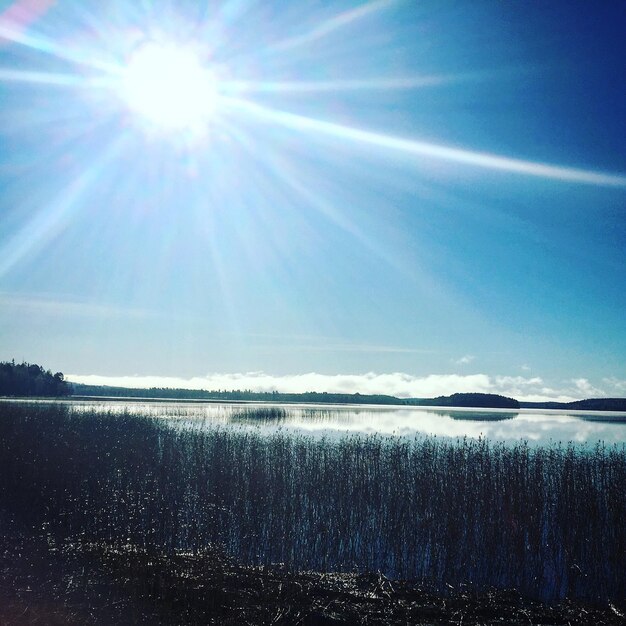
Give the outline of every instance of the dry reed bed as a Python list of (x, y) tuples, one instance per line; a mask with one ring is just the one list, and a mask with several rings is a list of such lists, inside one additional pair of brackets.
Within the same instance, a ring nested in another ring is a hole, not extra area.
[(0, 496), (4, 507), (23, 523), (43, 531), (56, 543), (104, 545), (121, 549), (129, 544), (149, 554), (200, 553), (215, 545), (244, 565), (282, 564), (290, 570), (353, 572), (378, 571), (390, 578), (417, 581), (438, 592), (470, 582), (474, 590), (514, 588), (525, 596), (552, 601), (570, 597), (593, 602), (620, 601), (626, 597), (626, 452), (623, 446), (583, 448), (570, 445), (532, 448), (522, 444), (511, 446), (471, 440), (453, 442), (432, 438), (410, 441), (392, 437), (360, 436), (321, 440), (278, 433), (266, 435), (248, 429), (189, 427), (189, 422), (116, 414), (74, 413), (63, 405), (0, 404)]

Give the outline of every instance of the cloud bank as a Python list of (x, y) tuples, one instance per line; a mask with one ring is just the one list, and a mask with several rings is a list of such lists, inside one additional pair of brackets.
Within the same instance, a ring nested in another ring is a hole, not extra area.
[(336, 393), (384, 394), (400, 397), (433, 397), (462, 392), (476, 392), (500, 394), (524, 401), (545, 401), (549, 400), (565, 402), (584, 398), (611, 395), (612, 391), (620, 388), (618, 379), (604, 379), (603, 383), (612, 385), (608, 389), (596, 387), (583, 378), (568, 380), (557, 386), (546, 384), (541, 377), (507, 376), (492, 376), (484, 374), (459, 375), (455, 374), (435, 374), (419, 377), (400, 372), (384, 374), (371, 372), (363, 374), (340, 374), (334, 375), (310, 373), (278, 376), (260, 372), (242, 373), (214, 373), (188, 379), (172, 377), (148, 376), (133, 376), (115, 377), (92, 375), (67, 375), (68, 380), (79, 383), (137, 388), (160, 387), (214, 390), (247, 390), (263, 392), (279, 391), (296, 393), (311, 391)]

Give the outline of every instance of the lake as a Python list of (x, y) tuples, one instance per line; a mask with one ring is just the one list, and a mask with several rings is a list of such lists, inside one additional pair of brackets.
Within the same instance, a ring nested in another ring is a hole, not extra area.
[[(141, 400), (99, 398), (86, 400), (14, 400), (18, 402), (58, 402), (72, 406), (75, 410), (137, 414), (171, 419), (180, 425), (193, 428), (227, 426), (267, 433), (282, 431), (315, 436), (338, 437), (347, 434), (375, 434), (412, 438), (423, 436), (433, 436), (451, 438), (484, 438), (494, 441), (514, 442), (525, 441), (532, 445), (549, 445), (560, 442), (592, 445), (600, 441), (610, 444), (626, 443), (626, 413), (522, 409), (516, 410), (354, 405), (246, 403)], [(263, 409), (260, 419), (258, 415), (259, 409)]]

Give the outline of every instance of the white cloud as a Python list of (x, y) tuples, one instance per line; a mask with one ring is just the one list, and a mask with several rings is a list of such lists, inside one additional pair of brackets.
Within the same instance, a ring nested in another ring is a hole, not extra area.
[(453, 374), (435, 374), (419, 377), (400, 372), (384, 374), (377, 373), (328, 375), (313, 372), (302, 374), (278, 376), (261, 372), (242, 373), (213, 373), (206, 376), (187, 379), (171, 377), (142, 376), (113, 377), (90, 375), (67, 375), (68, 380), (87, 384), (119, 386), (137, 388), (163, 387), (213, 390), (243, 390), (293, 392), (322, 391), (340, 393), (382, 394), (404, 397), (433, 397), (461, 392), (495, 393), (525, 401), (560, 401), (565, 402), (588, 397), (588, 391), (595, 388), (588, 383), (587, 379), (578, 379), (561, 388), (546, 385), (541, 377), (505, 376), (491, 376), (484, 374), (461, 375)]
[(606, 395), (603, 390), (594, 386), (590, 383), (588, 379), (584, 378), (572, 379), (572, 381), (575, 385), (577, 390), (586, 398), (593, 397), (601, 397)]
[(614, 396), (622, 396), (626, 395), (626, 380), (622, 380), (615, 377), (609, 377), (602, 380), (603, 384), (608, 387), (609, 391), (609, 395)]
[(535, 386), (544, 384), (542, 378), (538, 377), (529, 378), (525, 378), (521, 376), (496, 376), (495, 379), (497, 385), (502, 388), (522, 386)]
[(468, 364), (475, 360), (475, 356), (471, 355), (464, 355), (464, 356), (454, 361), (457, 365), (461, 365)]
[(519, 367), (524, 371), (530, 371), (531, 369), (531, 367), (530, 366), (526, 364), (523, 364)]
[(416, 377), (402, 373), (379, 374), (375, 373), (330, 375), (315, 373), (279, 376), (270, 375), (262, 372), (228, 374), (214, 373), (206, 376), (188, 379), (151, 376), (111, 377), (91, 375), (86, 376), (67, 374), (68, 380), (87, 384), (120, 386), (136, 388), (155, 387), (174, 387), (194, 389), (226, 390), (249, 389), (255, 391), (271, 391), (292, 392), (323, 391), (341, 393), (386, 394), (402, 397), (428, 397), (459, 392), (481, 391), (488, 392), (492, 384), (488, 376), (481, 374), (467, 376), (451, 375), (431, 375), (424, 377)]

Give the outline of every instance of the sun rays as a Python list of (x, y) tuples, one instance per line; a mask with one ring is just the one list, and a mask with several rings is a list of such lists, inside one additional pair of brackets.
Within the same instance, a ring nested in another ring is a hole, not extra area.
[(308, 32), (281, 40), (269, 46), (269, 50), (273, 52), (283, 52), (305, 46), (330, 35), (334, 32), (345, 28), (353, 24), (378, 12), (385, 10), (394, 4), (394, 0), (376, 0), (362, 4), (354, 8), (339, 13), (332, 17), (314, 25)]
[[(211, 116), (218, 96), (233, 113), (261, 120), (263, 124), (275, 124), (303, 135), (311, 134), (351, 142), (356, 150), (367, 145), (413, 157), (423, 157), (474, 167), (572, 183), (614, 187), (626, 187), (626, 175), (565, 166), (442, 145), (335, 123), (331, 120), (308, 117), (239, 97), (239, 94), (334, 93), (346, 91), (409, 90), (436, 87), (467, 78), (462, 75), (454, 76), (439, 75), (369, 78), (347, 77), (342, 79), (277, 81), (261, 76), (256, 79), (242, 79), (232, 76), (217, 83), (209, 67), (201, 64), (185, 47), (166, 43), (161, 46), (149, 43), (132, 55), (126, 65), (107, 61), (110, 51), (86, 50), (58, 45), (48, 37), (39, 36), (31, 23), (54, 3), (31, 7), (29, 3), (16, 2), (12, 9), (0, 14), (0, 37), (78, 66), (89, 66), (94, 72), (51, 72), (0, 68), (0, 83), (18, 82), (43, 86), (109, 90), (114, 98), (121, 91), (129, 105), (151, 119), (175, 129)], [(377, 0), (340, 13), (313, 26), (307, 32), (289, 37), (268, 46), (273, 50), (297, 50), (389, 8), (394, 3), (389, 0)], [(21, 15), (32, 16), (24, 24), (15, 18)]]
[(11, 269), (28, 255), (37, 252), (49, 245), (59, 233), (82, 207), (88, 203), (88, 194), (93, 191), (94, 184), (102, 175), (104, 170), (112, 164), (123, 149), (123, 138), (115, 137), (102, 153), (93, 159), (91, 163), (55, 198), (48, 202), (28, 221), (26, 225), (13, 236), (3, 248), (0, 260), (0, 278), (4, 277)]
[(238, 110), (261, 119), (281, 125), (301, 133), (309, 133), (376, 147), (389, 151), (402, 153), (413, 156), (424, 157), (481, 168), (566, 182), (622, 188), (626, 187), (626, 175), (614, 174), (511, 158), (498, 155), (451, 147), (378, 133), (281, 111), (241, 99), (231, 98), (225, 101)]
[[(298, 175), (298, 164), (276, 146), (307, 145), (312, 141), (334, 145), (340, 142), (344, 151), (379, 159), (382, 168), (391, 160), (425, 178), (423, 163), (437, 162), (446, 176), (453, 180), (460, 167), (570, 184), (626, 189), (626, 174), (563, 165), (421, 140), (418, 130), (405, 136), (368, 129), (367, 123), (346, 123), (336, 99), (346, 94), (366, 110), (370, 96), (412, 92), (443, 90), (460, 82), (477, 80), (477, 73), (376, 74), (376, 62), (366, 75), (348, 74), (340, 63), (341, 71), (324, 73), (315, 63), (309, 62), (307, 74), (300, 71), (312, 47), (338, 37), (353, 26), (374, 22), (396, 3), (380, 0), (312, 20), (269, 42), (240, 41), (231, 63), (216, 42), (238, 39), (237, 20), (245, 20), (245, 10), (226, 25), (208, 19), (168, 38), (167, 23), (182, 23), (185, 19), (158, 21), (154, 14), (142, 26), (141, 15), (135, 11), (116, 35), (115, 24), (102, 25), (90, 48), (86, 38), (54, 41), (49, 29), (39, 34), (35, 17), (20, 23), (10, 11), (0, 15), (0, 33), (5, 50), (13, 44), (31, 53), (23, 67), (0, 66), (0, 86), (42, 90), (49, 88), (48, 101), (38, 100), (32, 111), (33, 126), (54, 125), (60, 111), (81, 122), (73, 135), (70, 124), (63, 126), (64, 143), (107, 154), (106, 167), (131, 180), (144, 168), (160, 172), (150, 192), (138, 181), (135, 190), (129, 182), (123, 186), (127, 196), (174, 195), (175, 184), (168, 180), (168, 171), (185, 172), (201, 197), (212, 197), (214, 205), (233, 201), (231, 197), (215, 197), (215, 183), (207, 172), (219, 163), (219, 175), (239, 192), (254, 195), (258, 211), (285, 190), (332, 224), (392, 266), (401, 267), (394, 254), (368, 234), (318, 186), (309, 188)], [(87, 210), (90, 184), (102, 169), (96, 157), (85, 160), (84, 175), (76, 177), (63, 195), (23, 220), (22, 228), (4, 243), (0, 275), (5, 275), (33, 249), (44, 244), (76, 211)], [(142, 161), (129, 164), (124, 154), (100, 144), (89, 145), (88, 130), (108, 124), (112, 145), (134, 145)], [(320, 109), (309, 114), (289, 109), (295, 100), (315, 97)], [(266, 182), (261, 186), (257, 174), (244, 168), (255, 161), (264, 161)], [(376, 60), (376, 49), (366, 40), (360, 51)], [(117, 6), (116, 20), (123, 25), (124, 6)], [(189, 142), (190, 132), (210, 126), (211, 133), (200, 132)], [(234, 147), (247, 152), (247, 161), (237, 157)], [(190, 45), (180, 43), (191, 32), (196, 38)], [(212, 42), (202, 40), (207, 33), (219, 33)], [(154, 135), (163, 136), (164, 146), (156, 146)], [(138, 204), (135, 197), (119, 199), (132, 205)], [(57, 101), (55, 95), (66, 90), (70, 94)], [(273, 244), (277, 250), (282, 245), (278, 236)], [(220, 278), (225, 291), (229, 280)], [(80, 92), (72, 106), (72, 94)], [(154, 134), (154, 128), (168, 131)]]

